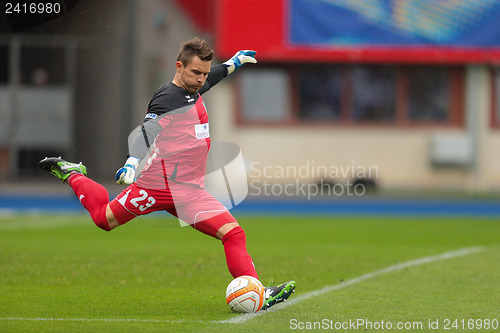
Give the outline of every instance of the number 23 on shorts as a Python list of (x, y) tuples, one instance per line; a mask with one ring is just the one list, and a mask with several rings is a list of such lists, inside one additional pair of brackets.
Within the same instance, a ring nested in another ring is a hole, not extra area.
[(152, 197), (144, 190), (140, 190), (139, 192), (140, 196), (135, 198), (130, 199), (130, 203), (135, 207), (139, 209), (142, 212), (149, 208), (156, 203), (156, 200)]

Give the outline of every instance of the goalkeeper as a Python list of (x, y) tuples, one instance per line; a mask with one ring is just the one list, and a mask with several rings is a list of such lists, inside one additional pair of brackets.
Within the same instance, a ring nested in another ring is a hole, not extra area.
[[(116, 178), (117, 183), (129, 186), (110, 202), (107, 190), (101, 185), (86, 177), (86, 167), (81, 164), (72, 163), (56, 157), (44, 158), (39, 164), (40, 168), (49, 171), (71, 187), (98, 227), (109, 231), (125, 223), (138, 216), (148, 214), (155, 211), (164, 210), (177, 217), (201, 232), (221, 240), (224, 248), (228, 268), (233, 277), (248, 275), (259, 279), (253, 263), (247, 251), (245, 233), (236, 220), (225, 207), (204, 189), (204, 177), (210, 145), (210, 135), (207, 111), (201, 95), (244, 64), (257, 62), (254, 51), (248, 50), (239, 51), (230, 59), (222, 64), (211, 66), (213, 51), (205, 41), (197, 37), (182, 44), (176, 63), (176, 73), (172, 81), (160, 87), (155, 93), (148, 106), (148, 110), (140, 131), (130, 146), (129, 154), (124, 166), (117, 171)], [(295, 281), (290, 281), (279, 285), (266, 288), (266, 298), (263, 306), (263, 310), (288, 298), (295, 288)], [(136, 182), (136, 174), (140, 161), (147, 156), (149, 151), (150, 156)]]

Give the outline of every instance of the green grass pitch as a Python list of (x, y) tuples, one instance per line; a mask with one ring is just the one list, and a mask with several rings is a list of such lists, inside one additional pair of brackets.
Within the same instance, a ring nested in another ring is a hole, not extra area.
[[(248, 247), (263, 283), (267, 284), (273, 278), (277, 283), (292, 279), (297, 281), (296, 292), (285, 305), (259, 315), (249, 316), (232, 313), (225, 303), (225, 288), (232, 278), (227, 271), (222, 244), (189, 228), (180, 228), (176, 220), (165, 215), (139, 218), (109, 233), (97, 229), (87, 215), (23, 215), (0, 217), (0, 332), (284, 332), (314, 329), (336, 331), (381, 331), (457, 332), (500, 331), (500, 220), (491, 218), (411, 218), (291, 216), (237, 216), (247, 233)], [(471, 248), (475, 250), (449, 258), (435, 257), (441, 254)], [(322, 293), (321, 289), (329, 286), (328, 293)], [(432, 258), (419, 263), (419, 258)], [(394, 266), (401, 263), (410, 263), (406, 266)]]

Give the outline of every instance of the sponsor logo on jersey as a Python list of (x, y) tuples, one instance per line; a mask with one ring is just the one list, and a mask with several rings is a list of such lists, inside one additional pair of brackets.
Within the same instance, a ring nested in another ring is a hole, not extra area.
[(195, 128), (196, 139), (205, 139), (210, 137), (209, 128), (209, 123), (204, 123), (206, 124), (199, 124), (194, 126)]
[(156, 119), (158, 115), (153, 113), (149, 113), (147, 114), (146, 114), (145, 118), (148, 119)]

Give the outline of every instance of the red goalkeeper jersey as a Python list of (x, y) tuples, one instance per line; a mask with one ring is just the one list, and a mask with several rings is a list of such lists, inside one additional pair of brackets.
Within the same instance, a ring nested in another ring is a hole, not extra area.
[(222, 80), (227, 74), (227, 69), (223, 64), (213, 66), (203, 87), (196, 93), (190, 93), (171, 82), (164, 85), (156, 91), (148, 106), (148, 110), (142, 128), (142, 132), (137, 135), (130, 147), (130, 155), (143, 159), (149, 150), (150, 156), (137, 182), (140, 187), (144, 188), (165, 189), (167, 182), (189, 183), (203, 187), (204, 177), (210, 143), (210, 135), (207, 111), (201, 95)]
[[(137, 182), (140, 187), (147, 188), (165, 188), (167, 182), (191, 183), (203, 187), (207, 158), (210, 145), (210, 137), (208, 117), (202, 97), (198, 94), (195, 103), (164, 114), (158, 119), (158, 123), (162, 128), (151, 147), (151, 154)], [(188, 100), (195, 99), (183, 94), (183, 98)]]

